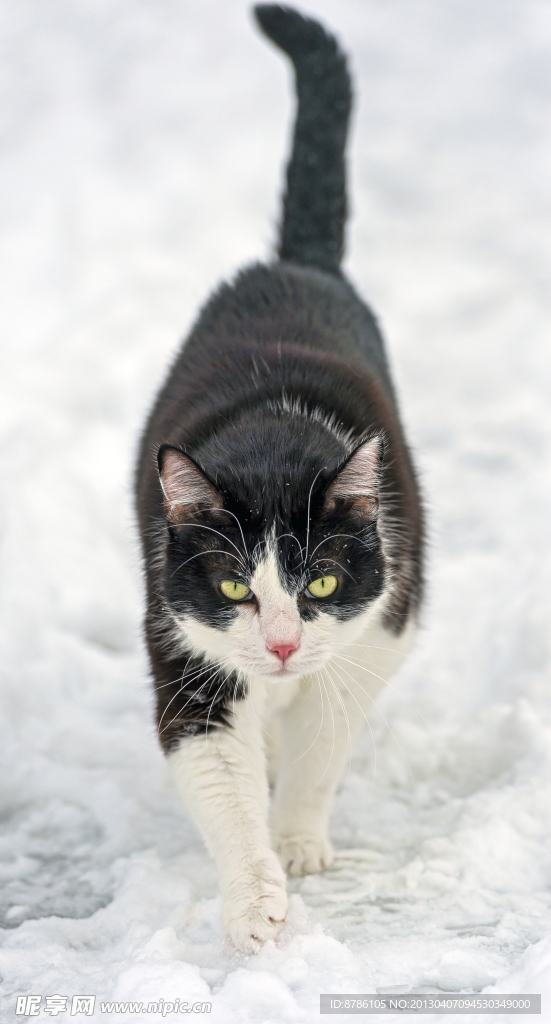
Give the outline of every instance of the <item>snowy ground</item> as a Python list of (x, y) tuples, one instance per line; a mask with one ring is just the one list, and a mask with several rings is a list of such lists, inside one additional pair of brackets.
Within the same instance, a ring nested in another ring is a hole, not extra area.
[[(222, 945), (216, 875), (172, 788), (154, 735), (145, 659), (140, 644), (141, 588), (130, 495), (133, 458), (140, 424), (172, 352), (212, 285), (239, 266), (270, 251), (291, 108), (288, 74), (281, 59), (253, 32), (243, 0), (1, 0), (2, 177), (0, 412), (1, 789), (0, 854), (4, 1020), (14, 1019), (15, 994), (97, 994), (98, 1000), (212, 1000), (212, 1022), (315, 1022), (320, 992), (482, 990), (544, 993), (542, 1021), (551, 1021), (551, 683), (549, 650), (551, 141), (551, 6), (547, 0), (311, 0), (307, 6), (335, 26), (351, 55), (358, 90), (353, 139), (349, 272), (381, 316), (430, 511), (430, 582), (422, 632), (415, 653), (382, 699), (337, 800), (332, 829), (338, 856), (331, 872), (292, 883), (289, 922), (279, 941), (247, 960)], [(115, 1022), (139, 1017), (96, 1010), (96, 1017)], [(518, 1018), (431, 1018), (426, 1020), (510, 1020)]]

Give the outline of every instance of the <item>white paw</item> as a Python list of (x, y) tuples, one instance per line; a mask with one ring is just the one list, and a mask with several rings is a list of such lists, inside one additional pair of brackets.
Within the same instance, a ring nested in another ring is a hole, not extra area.
[(280, 836), (276, 841), (276, 847), (283, 869), (289, 874), (295, 876), (319, 872), (331, 866), (334, 856), (331, 843), (325, 836), (309, 835), (295, 835), (293, 836)]
[(247, 953), (257, 953), (264, 943), (270, 939), (275, 939), (284, 926), (287, 911), (288, 901), (285, 889), (285, 877), (275, 858), (257, 864), (227, 890), (223, 905), (223, 922), (226, 933), (238, 950)]

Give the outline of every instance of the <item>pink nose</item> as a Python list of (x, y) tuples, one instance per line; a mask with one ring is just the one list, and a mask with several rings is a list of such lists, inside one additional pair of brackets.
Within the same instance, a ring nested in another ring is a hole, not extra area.
[(268, 644), (268, 649), (278, 655), (282, 662), (286, 661), (292, 651), (297, 649), (298, 645), (297, 643), (279, 644)]

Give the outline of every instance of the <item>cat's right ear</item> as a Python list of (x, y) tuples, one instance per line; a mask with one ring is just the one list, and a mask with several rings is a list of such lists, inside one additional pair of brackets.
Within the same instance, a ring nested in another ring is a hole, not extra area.
[(191, 458), (178, 449), (166, 444), (159, 449), (158, 456), (159, 476), (164, 498), (165, 515), (169, 523), (174, 526), (181, 525), (193, 514), (202, 511), (222, 509), (223, 505), (221, 495)]

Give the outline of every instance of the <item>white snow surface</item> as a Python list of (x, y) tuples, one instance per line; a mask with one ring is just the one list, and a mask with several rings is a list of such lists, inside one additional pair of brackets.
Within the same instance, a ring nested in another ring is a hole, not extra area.
[[(99, 1010), (99, 1000), (212, 1000), (211, 1021), (226, 1024), (317, 1021), (320, 992), (542, 992), (542, 1021), (551, 1021), (551, 727), (550, 620), (551, 5), (545, 0), (309, 0), (307, 8), (333, 27), (350, 54), (357, 94), (351, 144), (351, 207), (346, 269), (380, 317), (427, 501), (430, 540), (427, 601), (417, 647), (376, 708), (336, 800), (331, 829), (337, 856), (331, 871), (290, 883), (290, 914), (281, 938), (248, 959), (223, 944), (216, 873), (171, 784), (155, 734), (146, 659), (140, 637), (143, 589), (132, 503), (133, 465), (141, 424), (173, 353), (213, 286), (249, 261), (269, 255), (275, 234), (293, 104), (289, 68), (255, 31), (243, 0), (1, 0), (1, 346), (0, 399), (1, 874), (3, 1020), (14, 1020), (16, 994), (97, 994), (95, 1017), (113, 1022), (161, 1017)], [(513, 1021), (499, 1017), (425, 1017), (431, 1021)]]

